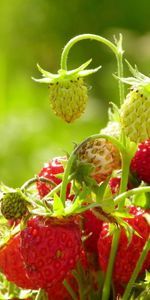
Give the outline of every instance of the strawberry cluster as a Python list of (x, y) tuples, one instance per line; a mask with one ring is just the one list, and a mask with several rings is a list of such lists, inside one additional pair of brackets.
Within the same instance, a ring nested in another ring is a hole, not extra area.
[[(149, 112), (150, 96), (150, 79), (129, 66), (135, 78), (121, 78), (119, 80), (134, 85), (119, 110), (114, 104), (113, 110), (109, 112), (109, 121), (106, 127), (101, 132), (86, 139), (74, 149), (70, 156), (55, 157), (45, 164), (38, 175), (26, 182), (21, 188), (13, 189), (0, 184), (0, 226), (0, 276), (4, 278), (0, 284), (0, 297), (14, 299), (51, 300), (112, 300), (117, 300), (140, 299), (140, 294), (136, 289), (138, 281), (142, 280), (150, 268), (150, 186), (150, 116)], [(38, 67), (44, 78), (35, 81), (48, 83), (50, 90), (50, 99), (51, 107), (55, 114), (70, 124), (84, 112), (87, 101), (87, 88), (83, 80), (84, 76), (96, 72), (99, 68), (91, 70), (85, 70), (91, 60), (71, 72), (61, 68), (57, 74), (52, 74)], [(114, 53), (119, 53), (119, 63), (121, 52), (121, 39)], [(105, 38), (103, 43), (107, 44)], [(113, 49), (117, 46), (111, 45)]]
[[(72, 271), (76, 269), (79, 262), (86, 273), (92, 274), (92, 282), (88, 279), (92, 289), (98, 293), (98, 289), (96, 277), (100, 269), (105, 273), (107, 269), (110, 253), (112, 241), (112, 235), (109, 234), (109, 224), (114, 222), (112, 217), (100, 208), (86, 209), (85, 212), (69, 217), (56, 217), (50, 218), (42, 216), (36, 216), (30, 217), (23, 229), (9, 239), (0, 249), (0, 271), (4, 273), (8, 280), (14, 283), (20, 288), (34, 290), (43, 289), (47, 295), (48, 299), (53, 300), (61, 299), (68, 300), (72, 298), (63, 283), (65, 279), (79, 300), (80, 298), (79, 286), (73, 275)], [(136, 265), (143, 248), (150, 234), (150, 227), (145, 216), (148, 211), (132, 204), (128, 209), (130, 216), (122, 219), (133, 229), (131, 241), (129, 242), (125, 228), (121, 228), (119, 243), (114, 266), (113, 277), (112, 279), (116, 288), (116, 295), (120, 293), (129, 281)], [(64, 162), (67, 163), (67, 157), (57, 157), (49, 161), (39, 172), (36, 187), (40, 198), (44, 203), (44, 197), (47, 197), (57, 186), (61, 184), (64, 171)], [(86, 146), (82, 146), (82, 155), (78, 156), (79, 162), (84, 164), (86, 155), (86, 161), (91, 161), (93, 166), (91, 170), (88, 174), (95, 183), (94, 187), (101, 185), (103, 176), (109, 178), (110, 169), (105, 167), (105, 176), (103, 173), (103, 168), (97, 168), (97, 164), (107, 162), (106, 158), (105, 149), (100, 143), (93, 143), (93, 153), (97, 154), (97, 159), (92, 160), (91, 149), (91, 145), (86, 148), (91, 150), (83, 152)], [(149, 140), (140, 144), (131, 162), (131, 171), (134, 176), (138, 174), (140, 180), (145, 179), (147, 173), (142, 177), (144, 166), (148, 168), (149, 156)], [(117, 196), (120, 188), (121, 178), (119, 177), (113, 177), (109, 180), (108, 191), (112, 198)], [(70, 181), (66, 188), (66, 201), (74, 202), (76, 197)], [(143, 274), (146, 269), (150, 268), (150, 252), (149, 252), (138, 275)], [(39, 178), (46, 178), (50, 180), (50, 183), (41, 182)], [(114, 169), (114, 162), (111, 173), (119, 168), (118, 160)], [(129, 180), (128, 185), (128, 190), (134, 188), (133, 184)], [(79, 182), (77, 177), (77, 185), (82, 189), (83, 185)], [(109, 148), (106, 142), (107, 155), (108, 157), (108, 150), (113, 148)], [(94, 167), (98, 175), (95, 177)], [(9, 196), (8, 192), (4, 197)], [(58, 190), (57, 195), (61, 194)], [(101, 157), (99, 158), (99, 150)], [(107, 168), (108, 173), (106, 176)], [(101, 159), (103, 155), (104, 159)]]

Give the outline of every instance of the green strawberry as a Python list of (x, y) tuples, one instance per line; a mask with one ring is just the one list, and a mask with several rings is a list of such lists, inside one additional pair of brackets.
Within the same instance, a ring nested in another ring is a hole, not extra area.
[(131, 140), (132, 141), (138, 143), (150, 138), (150, 78), (138, 72), (137, 68), (135, 69), (134, 69), (129, 65), (131, 71), (134, 76), (134, 77), (125, 78), (121, 79), (123, 81), (128, 84), (132, 85), (131, 91), (128, 94), (123, 105), (122, 104), (120, 112), (121, 118), (121, 122), (124, 129), (125, 133)]
[(108, 141), (104, 138), (97, 138), (93, 139), (89, 139), (82, 143), (77, 152), (77, 157), (80, 162), (83, 163), (89, 164), (90, 167), (91, 165), (91, 172), (90, 176), (98, 183), (99, 183), (107, 179), (107, 177), (111, 175), (114, 170), (117, 170), (121, 168), (121, 157), (119, 152), (117, 148), (109, 141)]
[(3, 195), (1, 199), (1, 212), (5, 218), (9, 220), (13, 219), (17, 219), (20, 218), (27, 213), (28, 209), (27, 208), (27, 204), (25, 195), (19, 190), (17, 190), (13, 192), (8, 192)]
[(68, 123), (70, 123), (81, 116), (81, 115), (85, 110), (88, 98), (88, 89), (82, 77), (86, 76), (97, 71), (101, 67), (91, 70), (84, 70), (89, 64), (92, 61), (90, 60), (78, 68), (74, 70), (70, 71), (63, 70), (59, 70), (57, 74), (52, 74), (43, 70), (38, 64), (38, 68), (44, 77), (45, 78), (39, 79), (33, 79), (36, 81), (50, 84), (49, 85), (49, 91), (50, 105), (54, 113)]

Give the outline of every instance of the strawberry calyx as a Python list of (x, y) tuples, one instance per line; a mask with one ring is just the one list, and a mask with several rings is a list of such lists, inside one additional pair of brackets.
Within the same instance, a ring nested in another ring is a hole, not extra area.
[(132, 67), (130, 63), (126, 60), (128, 66), (130, 71), (133, 76), (134, 77), (120, 78), (118, 79), (121, 80), (123, 82), (132, 86), (135, 91), (137, 87), (139, 89), (142, 91), (142, 89), (143, 89), (145, 93), (150, 93), (150, 77), (147, 76), (138, 71), (138, 69), (136, 65), (135, 64), (135, 68)]
[(57, 74), (53, 74), (47, 71), (46, 71), (39, 66), (39, 64), (37, 64), (37, 66), (39, 70), (42, 74), (43, 78), (39, 79), (32, 78), (34, 81), (42, 83), (48, 83), (50, 84), (59, 82), (63, 81), (64, 82), (70, 80), (74, 80), (80, 77), (84, 77), (96, 72), (102, 67), (100, 66), (94, 69), (90, 69), (86, 70), (84, 69), (91, 63), (92, 59), (90, 59), (79, 67), (73, 70), (69, 71), (62, 69), (58, 70), (58, 72)]

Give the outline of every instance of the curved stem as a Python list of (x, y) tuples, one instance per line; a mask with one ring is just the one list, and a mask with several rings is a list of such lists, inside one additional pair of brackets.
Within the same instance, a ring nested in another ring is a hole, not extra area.
[[(117, 74), (119, 78), (122, 77), (123, 77), (123, 64), (122, 57), (123, 59), (122, 40), (122, 35), (120, 35), (120, 38), (118, 42), (117, 41), (117, 46), (105, 38), (101, 36), (93, 34), (81, 34), (71, 39), (66, 45), (63, 50), (61, 57), (61, 69), (67, 70), (67, 61), (69, 52), (73, 45), (80, 41), (88, 39), (93, 40), (95, 40), (104, 44), (110, 48), (112, 50), (116, 57), (117, 61), (117, 67), (118, 69)], [(120, 105), (123, 103), (124, 99), (124, 83), (119, 80), (118, 82), (119, 86), (120, 104)]]
[(67, 60), (69, 52), (73, 45), (80, 41), (88, 39), (93, 40), (95, 40), (103, 43), (109, 47), (114, 53), (117, 57), (118, 53), (118, 51), (116, 46), (113, 43), (106, 39), (98, 35), (92, 34), (81, 34), (71, 39), (65, 46), (62, 53), (61, 58), (61, 69), (63, 69), (67, 70)]
[(115, 205), (117, 205), (118, 204), (126, 198), (127, 198), (133, 195), (147, 192), (150, 192), (150, 186), (144, 186), (146, 187), (141, 187), (135, 188), (126, 192), (123, 193), (114, 198)]
[(49, 179), (48, 179), (44, 177), (40, 177), (36, 176), (38, 177), (32, 178), (30, 179), (23, 184), (20, 189), (23, 190), (27, 189), (28, 188), (33, 184), (39, 181), (45, 183), (46, 183), (55, 187), (56, 185), (56, 183), (55, 183)]
[(147, 255), (150, 249), (150, 237), (149, 237), (143, 248), (143, 250), (140, 256), (135, 268), (129, 281), (126, 288), (122, 298), (122, 300), (128, 300), (132, 289), (133, 287), (134, 282), (135, 282), (140, 271)]

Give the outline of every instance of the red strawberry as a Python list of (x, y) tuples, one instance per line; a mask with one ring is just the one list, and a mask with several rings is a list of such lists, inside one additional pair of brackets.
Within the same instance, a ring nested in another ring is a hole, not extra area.
[[(64, 168), (62, 162), (67, 160), (67, 157), (55, 157), (47, 163), (46, 163), (38, 175), (39, 177), (43, 177), (49, 179), (57, 185), (62, 181), (61, 179), (57, 177), (58, 174), (62, 174), (64, 172)], [(48, 194), (54, 187), (53, 185), (48, 184), (38, 181), (37, 183), (37, 187), (39, 194), (41, 198)], [(69, 198), (70, 190), (70, 184), (68, 184), (66, 197)]]
[[(48, 294), (48, 300), (71, 300), (72, 298), (69, 293), (65, 287), (63, 283), (63, 281), (61, 281), (48, 288), (46, 290)], [(69, 285), (73, 290), (78, 297), (79, 297), (78, 285), (76, 280), (72, 273), (68, 273), (65, 279), (67, 280), (67, 282)], [(80, 262), (84, 270), (87, 270), (88, 266), (88, 264), (85, 251), (83, 250), (82, 249), (80, 256)]]
[(138, 179), (145, 181), (145, 182), (150, 184), (150, 139), (147, 140), (143, 142), (138, 145), (138, 148), (131, 162), (131, 172), (138, 177)]
[(9, 281), (13, 282), (19, 287), (27, 289), (37, 289), (37, 287), (33, 281), (28, 278), (30, 277), (27, 276), (23, 260), (21, 253), (20, 244), (21, 239), (20, 238), (20, 233), (15, 236), (11, 238), (7, 244), (0, 249), (0, 271), (5, 274), (5, 275)]
[(87, 210), (84, 214), (84, 227), (85, 235), (89, 236), (85, 241), (85, 245), (87, 250), (90, 252), (92, 252), (97, 253), (98, 249), (97, 248), (97, 243), (99, 236), (102, 225), (102, 220), (96, 217), (92, 211), (93, 210)]
[[(149, 237), (150, 231), (150, 227), (147, 222), (144, 216), (145, 211), (140, 208), (135, 207), (131, 207), (129, 212), (135, 216), (133, 218), (125, 219), (140, 235), (141, 237), (135, 234), (133, 234), (130, 244), (128, 244), (128, 240), (124, 229), (121, 230), (121, 234), (117, 253), (114, 266), (113, 279), (115, 282), (119, 282), (119, 284), (123, 284), (128, 282), (132, 274), (137, 262), (144, 245), (146, 241)], [(101, 267), (104, 272), (106, 272), (110, 251), (112, 240), (112, 236), (108, 235), (108, 224), (103, 223), (102, 229), (98, 243), (99, 255), (99, 262)], [(141, 273), (150, 267), (150, 251), (142, 267)]]
[(48, 300), (70, 300), (71, 298), (71, 297), (67, 290), (61, 280), (60, 282), (59, 282), (50, 288), (49, 288), (46, 290), (48, 295)]
[(27, 273), (38, 286), (40, 288), (45, 288), (50, 287), (58, 282), (62, 281), (66, 276), (69, 271), (75, 268), (76, 264), (79, 259), (82, 245), (81, 240), (81, 234), (79, 226), (76, 224), (72, 218), (62, 220), (54, 218), (48, 219), (40, 217), (36, 217), (28, 220), (27, 228), (23, 230), (21, 234), (22, 240), (22, 253), (26, 266)]
[[(120, 186), (121, 180), (121, 178), (119, 177), (114, 177), (110, 179), (109, 184), (109, 185), (111, 189), (112, 194), (114, 195), (119, 193)], [(129, 181), (127, 186), (127, 190), (129, 190), (133, 188), (133, 184)]]
[(121, 178), (119, 177), (114, 177), (110, 179), (109, 184), (109, 185), (111, 189), (112, 194), (118, 194), (120, 186)]

